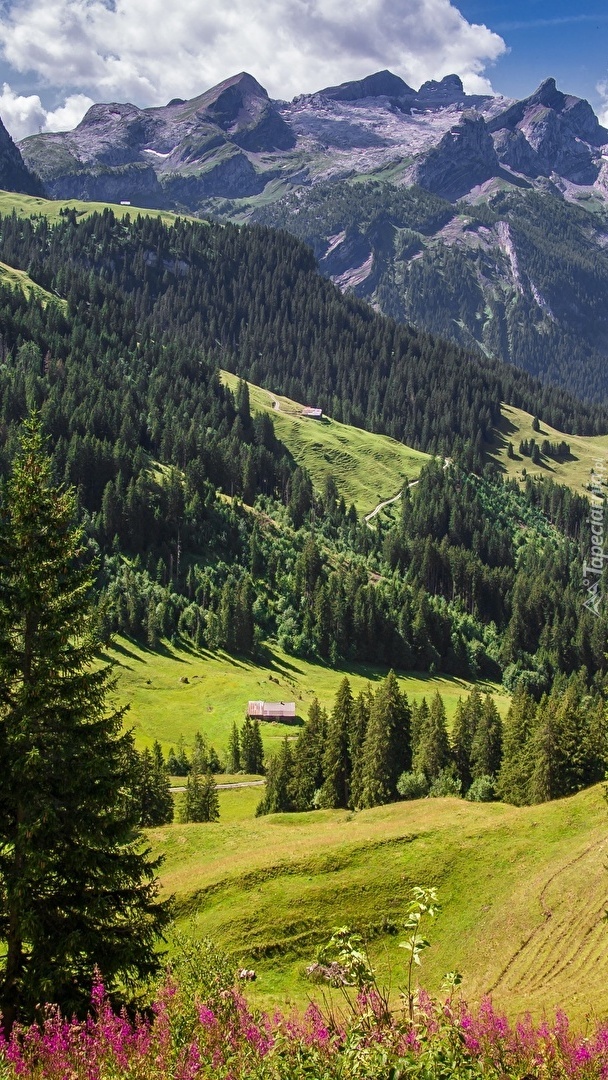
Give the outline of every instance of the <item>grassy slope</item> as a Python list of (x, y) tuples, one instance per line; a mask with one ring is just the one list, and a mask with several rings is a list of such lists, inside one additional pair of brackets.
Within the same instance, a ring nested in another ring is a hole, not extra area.
[[(249, 383), (252, 411), (268, 411), (273, 417), (277, 436), (284, 444), (297, 462), (308, 470), (316, 487), (321, 489), (328, 473), (333, 476), (347, 504), (354, 503), (359, 512), (368, 513), (381, 501), (397, 494), (405, 484), (417, 478), (428, 456), (386, 436), (378, 435), (326, 418), (321, 421), (303, 418), (300, 414), (303, 406), (287, 398), (274, 395), (259, 387)], [(234, 390), (238, 381), (237, 376), (222, 371), (222, 379)], [(279, 402), (280, 410), (273, 408), (273, 400)]]
[[(158, 738), (166, 752), (182, 734), (188, 745), (199, 729), (220, 752), (226, 748), (232, 723), (243, 721), (248, 700), (295, 700), (298, 714), (304, 718), (315, 694), (324, 706), (331, 707), (340, 681), (347, 674), (355, 693), (385, 676), (386, 671), (369, 666), (353, 665), (336, 670), (286, 655), (276, 648), (269, 648), (264, 664), (232, 657), (227, 654), (179, 650), (168, 645), (163, 652), (152, 652), (124, 639), (119, 639), (110, 654), (117, 663), (119, 701), (132, 704), (126, 722), (133, 727), (138, 746), (147, 745)], [(412, 700), (430, 696), (436, 689), (443, 695), (449, 718), (453, 714), (458, 698), (468, 693), (471, 684), (455, 678), (416, 674), (401, 677), (401, 684)], [(285, 734), (295, 734), (294, 725), (263, 724), (263, 735), (266, 751), (273, 751)], [(494, 687), (498, 708), (504, 713), (508, 707), (508, 697)]]
[(398, 920), (412, 884), (437, 885), (445, 910), (430, 929), (432, 947), (425, 956), (423, 983), (436, 990), (446, 970), (458, 969), (464, 974), (464, 993), (471, 1001), (491, 990), (496, 1001), (513, 1015), (530, 1008), (535, 1014), (561, 1006), (579, 1020), (590, 1009), (608, 1009), (608, 931), (602, 919), (608, 893), (606, 811), (600, 787), (565, 800), (522, 810), (500, 804), (473, 804), (451, 799), (396, 804), (362, 812), (330, 811), (201, 825), (176, 825), (152, 831), (153, 846), (167, 855), (162, 874), (164, 889), (176, 895), (181, 921), (197, 934), (210, 935), (239, 961), (255, 966), (260, 976), (255, 991), (262, 1001), (304, 1001), (310, 988), (302, 976), (302, 967), (335, 925), (350, 923), (372, 937), (372, 952), (385, 975), (392, 969), (393, 985), (401, 983), (405, 954), (397, 947), (401, 935), (381, 933), (383, 919)]
[(75, 209), (79, 217), (85, 217), (108, 208), (118, 217), (124, 217), (127, 213), (133, 217), (140, 215), (160, 217), (169, 224), (175, 220), (176, 215), (166, 212), (153, 209), (140, 208), (136, 206), (122, 206), (118, 204), (87, 202), (75, 199), (61, 200), (52, 200), (12, 192), (0, 191), (0, 215), (10, 215), (14, 212), (21, 217), (42, 216), (46, 217), (51, 221), (56, 221), (60, 219), (60, 211), (67, 208)]
[[(521, 479), (523, 467), (528, 475), (548, 477), (569, 487), (580, 494), (584, 494), (591, 479), (592, 471), (598, 459), (608, 460), (608, 436), (580, 436), (563, 433), (541, 421), (539, 433), (532, 429), (533, 415), (507, 405), (502, 405), (502, 422), (493, 445), (489, 449), (489, 456), (499, 463), (507, 476)], [(551, 442), (560, 442), (564, 440), (571, 446), (571, 457), (562, 464), (546, 458), (541, 466), (535, 466), (529, 457), (523, 457), (518, 451), (520, 441), (533, 439), (540, 444), (546, 438)], [(509, 441), (514, 445), (515, 459), (508, 459), (507, 451)]]
[(50, 302), (65, 306), (66, 302), (48, 291), (33, 281), (25, 271), (19, 270), (0, 262), (0, 285), (7, 285), (12, 288), (17, 288), (22, 289), (27, 298), (33, 295), (35, 299), (40, 300), (45, 305)]

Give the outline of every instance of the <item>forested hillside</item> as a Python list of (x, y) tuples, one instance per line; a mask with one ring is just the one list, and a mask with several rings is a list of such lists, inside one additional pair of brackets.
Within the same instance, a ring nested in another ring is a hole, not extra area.
[(504, 359), (554, 384), (564, 386), (589, 401), (605, 401), (608, 391), (606, 372), (608, 333), (604, 304), (608, 279), (608, 216), (599, 202), (577, 205), (562, 199), (557, 191), (543, 193), (527, 190), (502, 190), (475, 201), (454, 205), (420, 188), (397, 187), (390, 183), (374, 180), (366, 182), (335, 181), (292, 193), (281, 200), (252, 212), (255, 220), (288, 230), (311, 245), (324, 273), (359, 296), (373, 300), (383, 312), (456, 343)]
[[(407, 668), (507, 677), (511, 689), (522, 680), (538, 694), (551, 686), (555, 674), (586, 668), (589, 680), (605, 669), (605, 622), (581, 608), (582, 561), (590, 546), (587, 501), (549, 483), (506, 484), (491, 470), (482, 476), (482, 449), (504, 398), (523, 402), (530, 411), (597, 432), (607, 420), (601, 408), (580, 405), (563, 392), (542, 387), (526, 374), (468, 354), (377, 315), (362, 302), (346, 297), (317, 274), (311, 253), (286, 233), (178, 221), (171, 227), (151, 218), (119, 221), (109, 212), (80, 221), (67, 211), (57, 225), (10, 216), (0, 221), (0, 258), (23, 270), (46, 291), (47, 299), (5, 288), (0, 295), (3, 363), (0, 380), (3, 466), (7, 467), (18, 421), (35, 406), (51, 439), (55, 474), (76, 486), (92, 547), (103, 554), (99, 578), (106, 625), (155, 643), (178, 632), (205, 646), (249, 654), (274, 634), (286, 651), (334, 662), (341, 657)], [(395, 517), (370, 529), (348, 505), (330, 475), (319, 491), (278, 440), (269, 413), (252, 414), (247, 384), (239, 382), (234, 397), (220, 382), (217, 365), (227, 366), (375, 430), (384, 430), (425, 450), (454, 456), (452, 466), (429, 465)]]

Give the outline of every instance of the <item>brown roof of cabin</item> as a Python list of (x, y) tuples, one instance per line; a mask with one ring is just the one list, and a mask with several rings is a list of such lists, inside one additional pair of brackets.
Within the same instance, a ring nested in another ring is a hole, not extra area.
[(295, 703), (254, 701), (248, 702), (248, 715), (262, 719), (279, 717), (280, 718), (295, 718)]

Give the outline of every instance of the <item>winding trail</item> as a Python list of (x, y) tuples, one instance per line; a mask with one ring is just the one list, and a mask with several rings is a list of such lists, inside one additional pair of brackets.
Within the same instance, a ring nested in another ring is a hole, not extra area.
[[(401, 489), (395, 496), (381, 502), (368, 514), (364, 518), (365, 522), (369, 524), (374, 517), (386, 507), (396, 502), (402, 495), (404, 489)], [(447, 469), (452, 462), (452, 458), (445, 458), (444, 461), (443, 470)], [(406, 486), (410, 489), (419, 484), (419, 480), (414, 480)]]
[[(401, 489), (395, 496), (378, 504), (371, 513), (365, 516), (364, 520), (368, 523), (380, 512), (386, 507), (396, 502), (403, 495), (403, 489)], [(409, 489), (420, 482), (417, 480), (408, 484)]]

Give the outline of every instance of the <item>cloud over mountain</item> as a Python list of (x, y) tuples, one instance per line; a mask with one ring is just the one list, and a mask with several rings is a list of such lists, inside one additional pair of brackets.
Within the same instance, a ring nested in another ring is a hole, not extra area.
[(490, 86), (484, 70), (507, 48), (501, 37), (484, 26), (469, 23), (449, 0), (353, 0), (346, 6), (339, 0), (231, 0), (229, 6), (222, 0), (174, 0), (170, 7), (165, 0), (5, 0), (0, 9), (0, 44), (6, 63), (22, 74), (32, 73), (48, 87), (65, 92), (66, 102), (49, 118), (36, 95), (21, 97), (6, 86), (0, 102), (7, 125), (19, 138), (29, 131), (50, 130), (69, 116), (69, 124), (89, 100), (129, 100), (140, 105), (162, 104), (174, 96), (191, 97), (231, 74), (246, 68), (256, 75), (274, 96), (283, 98), (389, 67), (413, 85), (454, 72), (460, 74), (468, 92), (488, 92)]

